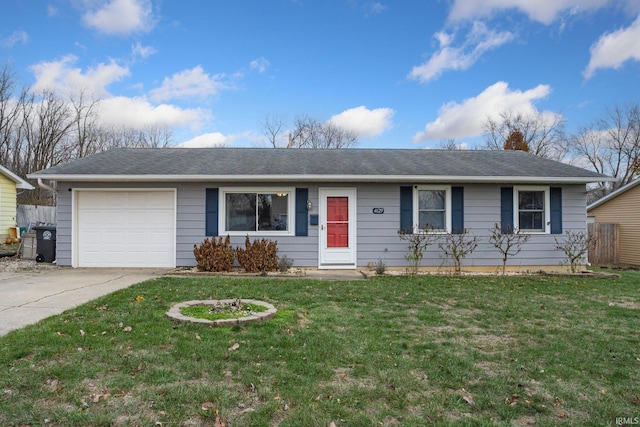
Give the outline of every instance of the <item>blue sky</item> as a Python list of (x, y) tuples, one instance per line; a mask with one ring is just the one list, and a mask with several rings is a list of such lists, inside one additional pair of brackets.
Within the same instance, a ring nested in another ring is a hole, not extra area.
[(497, 117), (501, 111), (563, 115), (570, 133), (587, 124), (613, 106), (640, 102), (640, 0), (378, 0), (234, 0), (230, 1), (202, 0), (1, 0), (0, 29), (0, 65), (8, 64), (22, 83), (36, 91), (50, 88), (66, 96), (83, 91), (101, 100), (103, 122), (137, 127), (158, 125), (171, 127), (175, 143), (187, 146), (263, 146), (267, 143), (260, 125), (268, 115), (283, 117), (291, 124), (296, 117), (305, 115), (321, 121), (329, 121), (358, 133), (361, 148), (414, 148), (437, 147), (443, 139), (453, 138), (468, 146), (481, 144), (482, 126), (488, 116)]

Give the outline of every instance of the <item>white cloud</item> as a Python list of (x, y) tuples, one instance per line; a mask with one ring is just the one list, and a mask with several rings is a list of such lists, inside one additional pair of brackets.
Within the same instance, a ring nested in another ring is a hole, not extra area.
[(339, 114), (332, 116), (329, 121), (340, 128), (354, 132), (359, 138), (370, 138), (381, 134), (392, 127), (392, 118), (395, 113), (393, 109), (388, 108), (368, 109), (364, 106), (360, 106), (346, 110)]
[(140, 42), (136, 42), (132, 47), (132, 54), (134, 58), (140, 58), (145, 59), (156, 53), (157, 53), (157, 49), (151, 46), (143, 46)]
[(474, 22), (465, 40), (461, 46), (456, 47), (452, 46), (456, 34), (448, 34), (445, 32), (439, 32), (434, 35), (439, 44), (439, 50), (433, 54), (427, 62), (413, 68), (408, 77), (421, 82), (426, 82), (435, 79), (447, 70), (465, 70), (469, 68), (485, 53), (513, 40), (514, 34), (508, 31), (499, 32), (488, 29), (484, 23), (478, 21)]
[(185, 108), (166, 103), (154, 104), (144, 97), (137, 97), (111, 96), (107, 90), (108, 85), (130, 75), (129, 69), (118, 65), (113, 62), (105, 64), (100, 64), (85, 71), (73, 65), (77, 60), (76, 56), (70, 55), (59, 60), (39, 63), (31, 67), (36, 79), (33, 90), (37, 92), (43, 90), (52, 90), (62, 95), (77, 95), (81, 90), (85, 91), (86, 95), (100, 99), (99, 107), (100, 111), (99, 115), (100, 121), (103, 125), (140, 129), (150, 126), (162, 126), (182, 128), (188, 128), (195, 131), (201, 128), (203, 124), (209, 121), (211, 114), (208, 110), (197, 108)]
[(252, 60), (250, 63), (250, 68), (254, 70), (256, 70), (261, 74), (262, 74), (269, 68), (270, 64), (270, 62), (266, 59), (262, 57)]
[(449, 19), (453, 21), (470, 20), (489, 16), (500, 11), (506, 11), (515, 9), (525, 14), (531, 19), (548, 25), (557, 19), (562, 12), (567, 11), (573, 14), (588, 11), (596, 10), (607, 5), (612, 0), (495, 0), (454, 0), (449, 16)]
[(497, 82), (487, 88), (476, 97), (467, 99), (461, 103), (451, 102), (442, 106), (439, 112), (439, 117), (425, 126), (425, 130), (414, 135), (413, 142), (422, 142), (452, 138), (457, 139), (479, 136), (483, 131), (483, 125), (488, 117), (497, 117), (502, 111), (509, 111), (515, 113), (529, 114), (537, 112), (534, 102), (549, 95), (551, 88), (547, 85), (539, 85), (527, 91), (511, 90), (506, 82)]
[(57, 15), (59, 11), (58, 10), (55, 6), (51, 5), (47, 5), (47, 16), (49, 17), (53, 17)]
[(213, 132), (200, 135), (190, 140), (184, 142), (177, 145), (178, 147), (187, 148), (210, 148), (219, 147), (223, 146), (228, 145), (236, 138), (232, 136), (225, 136), (224, 134), (217, 132)]
[(10, 48), (19, 43), (26, 44), (29, 38), (28, 34), (24, 31), (20, 30), (15, 31), (9, 36), (3, 39), (0, 39), (0, 45), (4, 47)]
[(153, 105), (144, 98), (113, 97), (102, 100), (100, 104), (100, 115), (101, 123), (106, 125), (123, 126), (139, 129), (149, 126), (187, 127), (192, 129), (196, 129), (200, 127), (202, 123), (208, 119), (208, 114), (204, 111), (200, 109), (185, 109), (172, 105), (167, 104)]
[(627, 60), (633, 60), (640, 61), (640, 15), (628, 28), (605, 34), (595, 43), (590, 48), (591, 57), (588, 65), (583, 72), (583, 76), (587, 79), (591, 78), (596, 70), (600, 68), (608, 68), (619, 69)]
[(113, 60), (109, 63), (101, 63), (94, 67), (88, 68), (85, 73), (79, 68), (73, 66), (78, 58), (72, 55), (68, 55), (59, 60), (41, 62), (30, 67), (35, 76), (36, 80), (32, 88), (35, 91), (50, 90), (59, 91), (65, 93), (77, 93), (81, 91), (89, 92), (88, 94), (100, 97), (107, 95), (106, 87), (110, 84), (120, 80), (130, 74), (129, 68), (118, 65)]
[(150, 94), (153, 100), (158, 101), (163, 101), (171, 99), (180, 99), (192, 97), (198, 97), (202, 98), (216, 94), (221, 90), (227, 87), (222, 81), (224, 74), (219, 74), (212, 76), (204, 72), (201, 66), (197, 66), (192, 69), (186, 70), (175, 74), (169, 78), (165, 78), (160, 88), (151, 90)]
[(152, 14), (152, 7), (149, 0), (114, 0), (104, 1), (99, 2), (100, 6), (97, 10), (87, 11), (82, 18), (84, 24), (103, 33), (113, 35), (126, 35), (134, 32), (150, 30), (154, 24)]

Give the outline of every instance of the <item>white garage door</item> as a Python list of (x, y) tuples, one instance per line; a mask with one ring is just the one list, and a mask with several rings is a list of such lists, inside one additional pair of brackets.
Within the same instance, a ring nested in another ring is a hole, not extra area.
[(77, 267), (175, 267), (175, 190), (117, 191), (85, 190), (76, 192), (76, 214), (77, 223), (76, 229)]

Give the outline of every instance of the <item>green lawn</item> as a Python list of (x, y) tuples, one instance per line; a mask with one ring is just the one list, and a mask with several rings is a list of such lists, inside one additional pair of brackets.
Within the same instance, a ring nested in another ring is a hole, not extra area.
[[(618, 417), (640, 417), (640, 273), (628, 271), (619, 279), (539, 277), (381, 277), (366, 281), (334, 282), (305, 279), (239, 278), (161, 278), (139, 284), (0, 338), (0, 426), (214, 426), (217, 413), (230, 426), (343, 426), (502, 425), (506, 426), (615, 425)], [(172, 303), (198, 299), (238, 298), (262, 299), (278, 307), (278, 315), (268, 322), (229, 329), (177, 323), (163, 316)]]

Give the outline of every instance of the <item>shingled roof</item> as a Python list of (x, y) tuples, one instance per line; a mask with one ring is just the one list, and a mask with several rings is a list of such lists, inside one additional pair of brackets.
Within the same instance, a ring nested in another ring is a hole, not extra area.
[(352, 181), (389, 182), (393, 181), (438, 182), (510, 182), (514, 183), (547, 182), (584, 183), (609, 180), (606, 176), (583, 169), (518, 151), (395, 149), (345, 149), (339, 150), (248, 148), (194, 148), (128, 149), (124, 148), (103, 152), (31, 174), (28, 177), (64, 181), (279, 181), (318, 181), (327, 182)]

